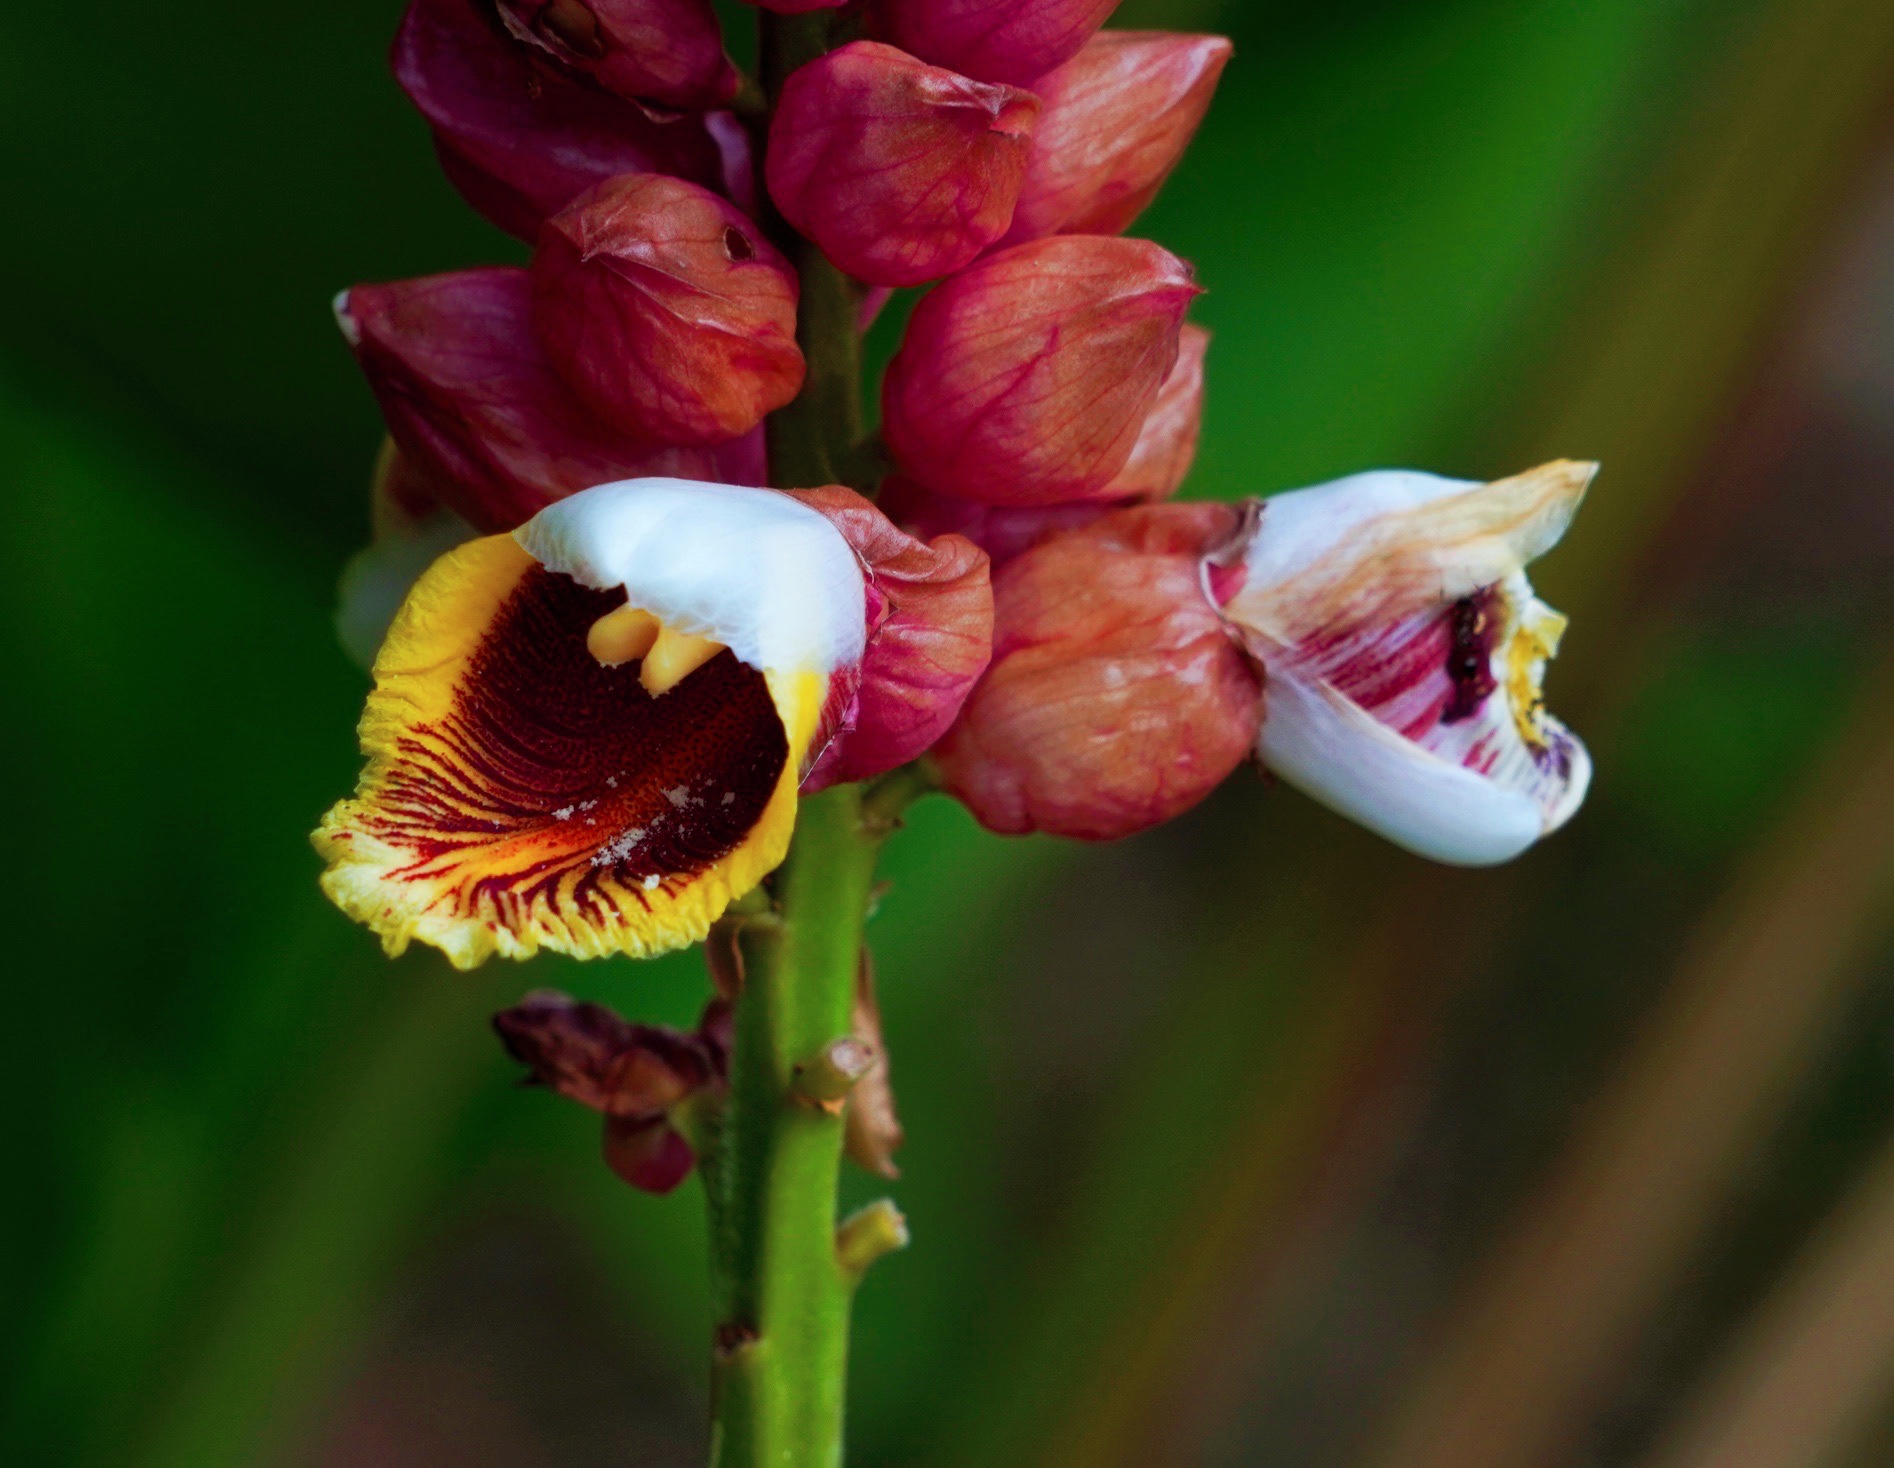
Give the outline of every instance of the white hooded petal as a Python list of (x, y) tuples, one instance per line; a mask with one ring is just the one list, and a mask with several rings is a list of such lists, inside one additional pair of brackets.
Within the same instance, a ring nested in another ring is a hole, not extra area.
[(1591, 767), (1583, 745), (1543, 709), (1539, 684), (1565, 622), (1535, 596), (1521, 568), (1563, 533), (1595, 467), (1561, 462), (1487, 486), (1397, 471), (1363, 475), (1267, 500), (1236, 562), (1223, 569), (1240, 579), (1223, 608), (1267, 673), (1267, 709), (1257, 753), (1287, 782), (1420, 855), (1456, 864), (1481, 865), (1509, 859), (1567, 820), (1583, 800)]
[(860, 661), (865, 643), (866, 584), (860, 562), (847, 542), (822, 514), (774, 491), (664, 478), (644, 478), (597, 486), (551, 505), (514, 533), (519, 544), (542, 565), (597, 590), (624, 586), (629, 604), (650, 612), (669, 628), (728, 646), (739, 660), (759, 669), (827, 673)]

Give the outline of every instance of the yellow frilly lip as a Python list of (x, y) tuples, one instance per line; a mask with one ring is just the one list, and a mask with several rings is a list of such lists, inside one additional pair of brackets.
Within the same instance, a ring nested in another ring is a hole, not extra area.
[(701, 940), (726, 907), (782, 861), (795, 823), (798, 775), (821, 715), (828, 678), (815, 670), (753, 668), (722, 651), (654, 699), (640, 684), (638, 660), (605, 667), (587, 648), (588, 629), (624, 602), (623, 591), (596, 591), (541, 566), (511, 535), (470, 541), (442, 557), (416, 583), (381, 647), (359, 733), (367, 763), (354, 796), (329, 810), (312, 840), (327, 864), (322, 888), (344, 911), (376, 932), (391, 956), (417, 940), (440, 948), (458, 968), (471, 968), (493, 955), (521, 959), (543, 949), (582, 957), (655, 955)]

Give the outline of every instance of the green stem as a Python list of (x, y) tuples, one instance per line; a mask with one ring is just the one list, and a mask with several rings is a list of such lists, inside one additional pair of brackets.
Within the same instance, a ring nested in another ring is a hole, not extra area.
[(717, 1170), (723, 1194), (716, 1248), (720, 1321), (713, 1377), (713, 1468), (839, 1468), (842, 1458), (849, 1311), (855, 1278), (836, 1250), (836, 1194), (843, 1143), (841, 1114), (797, 1097), (795, 1069), (850, 1032), (864, 919), (882, 832), (863, 823), (859, 789), (844, 785), (805, 801), (791, 853), (778, 875), (779, 914), (744, 927), (745, 981), (736, 1009), (731, 1078)]
[[(843, 785), (803, 801), (790, 853), (773, 880), (774, 910), (737, 918), (744, 980), (736, 1002), (729, 1092), (707, 1174), (719, 1321), (712, 1384), (712, 1468), (841, 1468), (850, 1308), (868, 1229), (845, 1259), (837, 1243), (837, 1187), (845, 1137), (841, 1109), (800, 1095), (796, 1072), (851, 1032), (865, 919), (879, 847), (892, 823), (864, 816), (862, 791)], [(808, 368), (803, 392), (768, 423), (771, 483), (784, 488), (828, 484), (861, 438), (861, 370), (854, 285), (777, 217), (766, 225), (797, 264), (801, 285), (797, 332)], [(762, 16), (762, 85), (772, 107), (789, 72), (826, 50), (834, 15), (823, 10), (806, 16)]]

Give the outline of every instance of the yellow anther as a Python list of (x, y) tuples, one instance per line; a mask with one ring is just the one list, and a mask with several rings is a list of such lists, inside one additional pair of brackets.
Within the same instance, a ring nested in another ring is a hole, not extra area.
[(660, 637), (662, 630), (660, 621), (651, 613), (627, 604), (598, 619), (591, 627), (587, 636), (587, 649), (602, 666), (613, 667), (646, 656)]
[(697, 669), (724, 650), (724, 645), (706, 637), (681, 633), (669, 627), (661, 627), (654, 642), (645, 654), (639, 675), (641, 683), (651, 695), (659, 696), (671, 690)]

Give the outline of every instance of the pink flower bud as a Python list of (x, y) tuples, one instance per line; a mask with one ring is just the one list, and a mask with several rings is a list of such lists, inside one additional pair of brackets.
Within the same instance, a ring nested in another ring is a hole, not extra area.
[(723, 50), (720, 27), (709, 0), (498, 0), (501, 19), (522, 42), (538, 47), (567, 66), (587, 74), (618, 96), (684, 109), (704, 108), (726, 102), (735, 94), (738, 75)]
[(902, 471), (929, 489), (991, 504), (1034, 505), (1103, 495), (1129, 459), (1160, 387), (1173, 367), (1182, 317), (1197, 290), (1186, 264), (1148, 241), (1063, 235), (1012, 247), (955, 275), (921, 300), (883, 385), (883, 433)]
[(1168, 499), (1178, 491), (1194, 461), (1201, 429), (1204, 381), (1204, 360), (1211, 334), (1203, 328), (1187, 322), (1180, 330), (1176, 361), (1161, 385), (1126, 464), (1104, 491), (1113, 499), (1152, 502)]
[(586, 189), (616, 174), (659, 171), (726, 188), (725, 140), (744, 150), (736, 176), (747, 172), (748, 158), (741, 128), (715, 138), (702, 115), (656, 122), (642, 109), (547, 66), (539, 66), (472, 0), (413, 0), (394, 43), (390, 61), (398, 82), (431, 126), (444, 171), (475, 209), (501, 228), (530, 241), (541, 223)]
[(948, 786), (985, 826), (1005, 834), (1040, 830), (1085, 839), (1115, 839), (1169, 819), (1197, 804), (1247, 756), (1256, 738), (1263, 711), (1262, 680), (1201, 588), (1201, 554), (1233, 535), (1240, 515), (1228, 505), (1201, 503), (1144, 507), (1116, 512), (1083, 530), (1051, 537), (1011, 562), (995, 576), (996, 626), (993, 663), (935, 754)]
[(1148, 205), (1183, 154), (1203, 118), (1232, 48), (1226, 37), (1108, 30), (1093, 37), (1079, 54), (1034, 85), (1045, 106), (1008, 238), (1012, 242), (1058, 233), (1119, 233)]
[(745, 215), (717, 196), (688, 182), (647, 174), (613, 179), (577, 199), (542, 229), (532, 268), (534, 324), (551, 360), (582, 401), (619, 429), (671, 443), (715, 443), (743, 435), (796, 396), (804, 377), (804, 361), (795, 340), (797, 282), (794, 270)]
[(1051, 534), (1078, 529), (1117, 509), (1168, 499), (1181, 485), (1194, 458), (1201, 419), (1204, 357), (1210, 333), (1188, 322), (1181, 329), (1177, 360), (1159, 391), (1128, 462), (1108, 487), (1110, 497), (1026, 506), (999, 506), (932, 492), (900, 474), (888, 476), (878, 499), (888, 516), (911, 533), (925, 537), (953, 533), (964, 536), (986, 551), (996, 569)]
[(1027, 85), (1076, 54), (1116, 7), (1117, 0), (877, 0), (870, 12), (871, 32), (924, 60), (982, 80)]
[(913, 286), (963, 268), (1007, 230), (1027, 155), (1027, 142), (1038, 112), (1037, 98), (1013, 88), (983, 83), (922, 63), (889, 45), (858, 40), (805, 65), (788, 77), (771, 127), (766, 169), (769, 192), (786, 219), (847, 273), (877, 286)]
[(924, 541), (898, 530), (874, 504), (844, 487), (791, 492), (793, 497), (819, 511), (840, 531), (867, 570), (869, 626), (853, 710), (841, 712), (838, 731), (802, 783), (805, 793), (887, 772), (925, 753), (951, 724), (989, 659), (993, 626), (993, 604), (986, 556), (971, 542), (955, 534)]
[(513, 529), (549, 503), (596, 484), (651, 474), (759, 485), (763, 477), (761, 431), (715, 448), (679, 448), (653, 444), (615, 430), (590, 414), (552, 369), (532, 330), (528, 273), (517, 268), (492, 268), (349, 289), (337, 299), (337, 318), (374, 391), (396, 442), (449, 506), (483, 532)]

